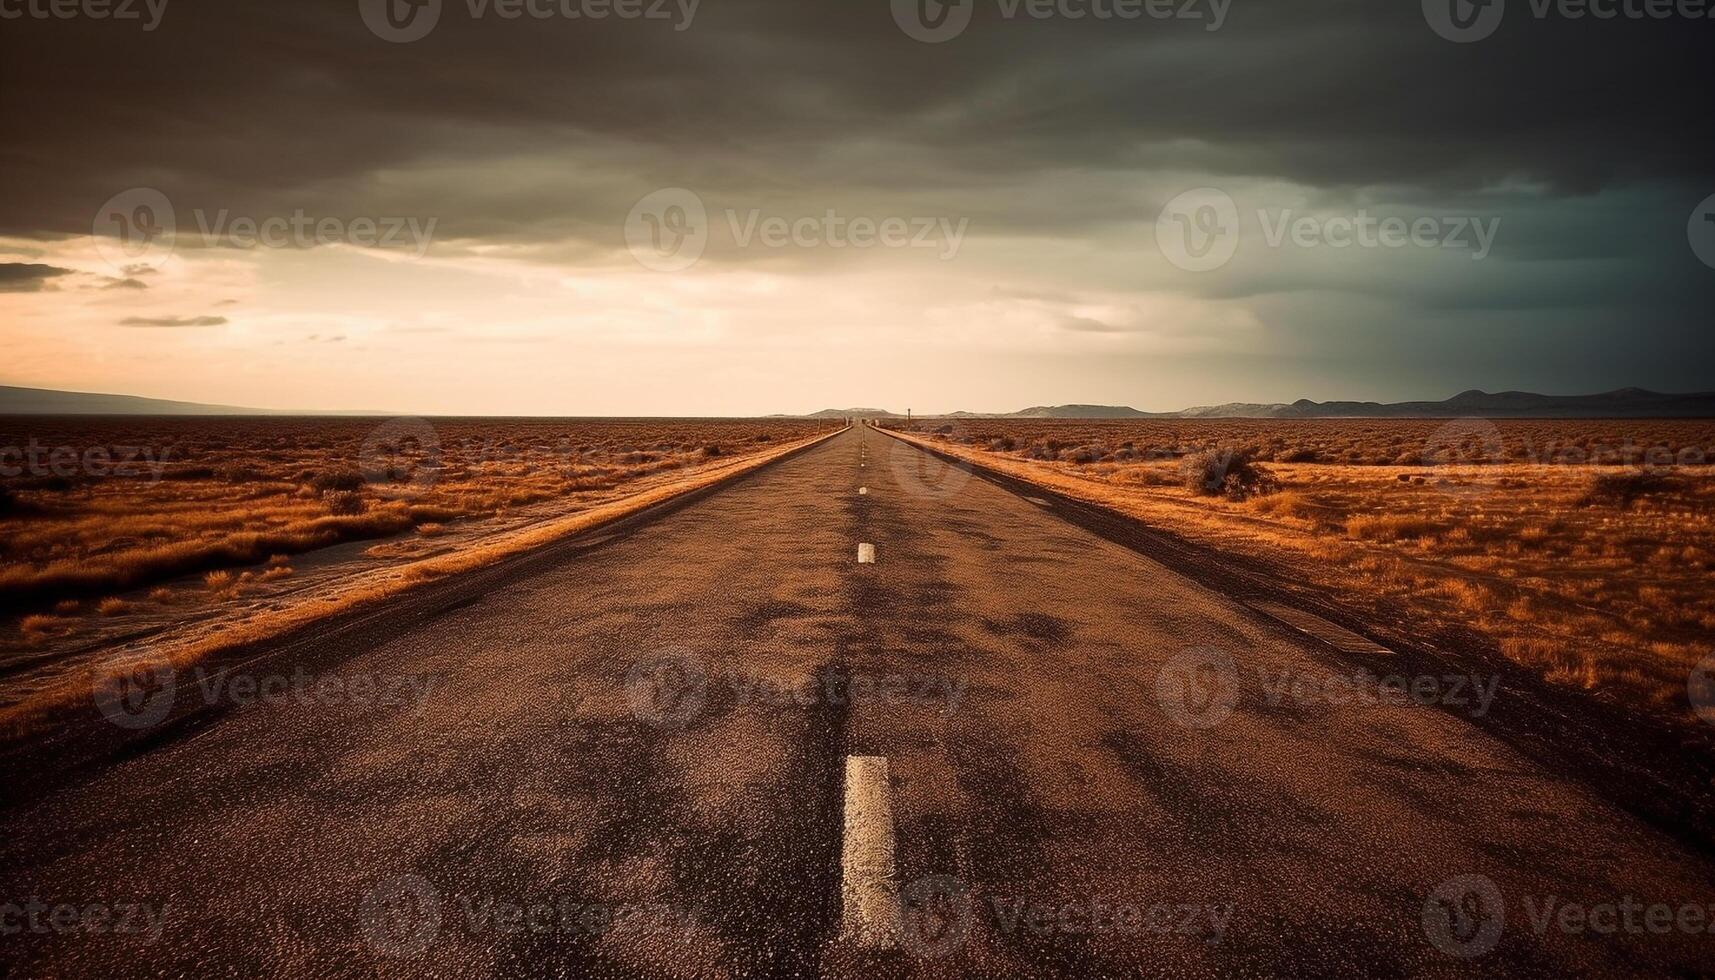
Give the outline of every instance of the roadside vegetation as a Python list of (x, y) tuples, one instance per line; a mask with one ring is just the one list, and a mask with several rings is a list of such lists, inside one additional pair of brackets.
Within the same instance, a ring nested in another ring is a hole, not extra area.
[(992, 467), (1113, 508), (1207, 546), (1246, 554), (1277, 568), (1281, 578), (1322, 588), (1377, 623), (1427, 636), (1476, 630), (1507, 658), (1553, 681), (1684, 718), (1688, 713), (1687, 680), (1700, 660), (1715, 651), (1715, 465), (1715, 423), (1701, 421), (1576, 420), (1554, 421), (1315, 420), (1101, 421), (975, 420), (918, 424), (915, 436)]
[(567, 513), (609, 498), (642, 480), (760, 453), (816, 432), (816, 424), (789, 420), (579, 421), (462, 419), (382, 422), (374, 419), (206, 419), (16, 418), (0, 424), (0, 446), (38, 448), (33, 458), (8, 453), (0, 483), (0, 612), (15, 624), (14, 636), (33, 643), (74, 632), (89, 619), (204, 595), (228, 599), (289, 574), (291, 559), (340, 544), (406, 535), (434, 536), (534, 507)]

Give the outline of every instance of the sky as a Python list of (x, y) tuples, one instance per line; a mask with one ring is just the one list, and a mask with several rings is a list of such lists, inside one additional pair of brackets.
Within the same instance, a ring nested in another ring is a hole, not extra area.
[(1237, 401), (1437, 399), (1471, 388), (1574, 394), (1636, 386), (1673, 391), (1715, 390), (1715, 113), (1708, 94), (1715, 25), (1698, 1), (1534, 0), (1379, 2), (1369, 0), (359, 0), (0, 0), (0, 383), (276, 408), (381, 410), (424, 414), (747, 415), (859, 406), (926, 412), (1088, 402), (1161, 410)]

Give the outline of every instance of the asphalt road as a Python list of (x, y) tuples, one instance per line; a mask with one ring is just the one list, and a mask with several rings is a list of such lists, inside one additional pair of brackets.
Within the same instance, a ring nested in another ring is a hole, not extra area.
[[(1710, 862), (1610, 805), (1574, 774), (1544, 771), (1463, 717), (1508, 694), (1484, 678), (1364, 678), (1346, 655), (878, 432), (859, 428), (561, 562), (528, 567), (396, 629), (333, 640), (313, 671), (273, 662), (209, 688), (181, 679), (170, 693), (228, 707), (215, 722), (166, 737), (0, 814), (0, 966), (15, 977), (1153, 976), (1690, 975), (1715, 971)], [(885, 757), (900, 922), (892, 945), (861, 946), (842, 925), (843, 778), (848, 756)]]

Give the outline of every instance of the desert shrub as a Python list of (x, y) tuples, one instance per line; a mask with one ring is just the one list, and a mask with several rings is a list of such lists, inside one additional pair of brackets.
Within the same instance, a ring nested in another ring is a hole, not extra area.
[(719, 445), (713, 444), (709, 444), (704, 446), (702, 451), (705, 458), (716, 458), (723, 455), (724, 451)]
[(1640, 498), (1648, 495), (1662, 492), (1671, 488), (1671, 482), (1664, 476), (1647, 472), (1628, 472), (1624, 473), (1598, 474), (1590, 479), (1578, 501), (1581, 506), (1596, 506), (1601, 505), (1627, 507)]
[(310, 482), (311, 486), (325, 495), (331, 492), (347, 492), (359, 490), (365, 482), (362, 472), (354, 469), (326, 470), (315, 474)]
[(1067, 452), (1066, 458), (1075, 464), (1086, 465), (1100, 461), (1102, 453), (1099, 447), (1084, 446)]
[(1437, 528), (1429, 520), (1401, 515), (1374, 514), (1349, 517), (1346, 525), (1347, 535), (1354, 539), (1387, 542), (1415, 539), (1433, 535)]
[(323, 494), (323, 498), (332, 514), (340, 516), (350, 516), (362, 514), (365, 510), (365, 506), (362, 496), (354, 491), (339, 490)]
[(1277, 482), (1268, 472), (1254, 461), (1254, 452), (1247, 449), (1237, 450), (1207, 450), (1185, 457), (1181, 465), (1182, 484), (1193, 493), (1209, 496), (1223, 496), (1233, 500), (1242, 500), (1277, 490)]
[(1289, 491), (1258, 498), (1254, 503), (1255, 510), (1260, 513), (1278, 516), (1309, 520), (1319, 519), (1327, 516), (1329, 510), (1297, 492)]
[(999, 437), (991, 440), (989, 446), (990, 452), (1011, 452), (1016, 446), (1015, 440), (1010, 437)]
[(1277, 462), (1290, 463), (1316, 463), (1320, 461), (1320, 456), (1314, 449), (1295, 449), (1277, 457)]
[(767, 433), (761, 433), (756, 436), (754, 441), (759, 442), (768, 442), (772, 441), (772, 436)]

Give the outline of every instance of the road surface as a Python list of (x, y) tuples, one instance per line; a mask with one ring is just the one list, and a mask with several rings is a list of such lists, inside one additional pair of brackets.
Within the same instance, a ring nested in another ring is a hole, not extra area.
[[(1543, 771), (1460, 715), (1482, 710), (1485, 678), (1402, 678), (1430, 707), (1359, 674), (1347, 655), (877, 431), (860, 427), (566, 560), (531, 568), (396, 629), (337, 639), (312, 673), (276, 663), (216, 688), (180, 681), (170, 695), (228, 706), (218, 720), (156, 743), (0, 814), (0, 965), (17, 977), (1151, 976), (1670, 975), (1715, 970), (1707, 913), (1715, 895), (1708, 861), (1607, 804), (1572, 774)], [(877, 886), (864, 910), (847, 909), (841, 882), (863, 873)]]

